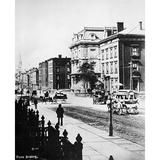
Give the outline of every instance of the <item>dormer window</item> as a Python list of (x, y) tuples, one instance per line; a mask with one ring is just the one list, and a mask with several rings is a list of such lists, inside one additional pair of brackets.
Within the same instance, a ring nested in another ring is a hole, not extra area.
[(94, 38), (94, 34), (91, 34), (91, 37)]
[(91, 33), (90, 36), (92, 40), (95, 39), (95, 34), (93, 33)]
[(84, 38), (83, 37), (83, 34), (80, 34), (80, 39)]

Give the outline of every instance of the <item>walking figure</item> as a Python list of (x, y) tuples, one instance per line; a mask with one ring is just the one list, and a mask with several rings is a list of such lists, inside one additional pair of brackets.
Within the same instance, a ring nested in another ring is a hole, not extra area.
[(36, 108), (37, 110), (37, 106), (38, 102), (37, 99), (34, 99), (35, 110)]
[(61, 127), (63, 124), (63, 119), (64, 109), (63, 109), (61, 104), (60, 103), (56, 111), (58, 119), (58, 122), (59, 126), (61, 121)]

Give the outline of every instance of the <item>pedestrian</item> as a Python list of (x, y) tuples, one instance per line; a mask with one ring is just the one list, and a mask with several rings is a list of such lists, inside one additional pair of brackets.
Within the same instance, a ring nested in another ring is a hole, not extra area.
[[(58, 120), (58, 124), (60, 125), (61, 124), (62, 127), (63, 123), (63, 119), (64, 109), (63, 109), (61, 104), (60, 103), (56, 111)], [(60, 123), (60, 122), (61, 122), (62, 123)]]
[(38, 102), (36, 98), (34, 100), (35, 109), (37, 109), (37, 106)]

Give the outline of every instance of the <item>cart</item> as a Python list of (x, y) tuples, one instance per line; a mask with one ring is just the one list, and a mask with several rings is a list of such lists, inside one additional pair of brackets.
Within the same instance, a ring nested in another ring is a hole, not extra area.
[(61, 92), (60, 93), (56, 93), (54, 97), (53, 98), (53, 103), (66, 103), (67, 97), (67, 95)]

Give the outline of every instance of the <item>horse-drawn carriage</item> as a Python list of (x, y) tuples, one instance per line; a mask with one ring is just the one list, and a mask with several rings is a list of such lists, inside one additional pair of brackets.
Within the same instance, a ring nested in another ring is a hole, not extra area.
[(93, 104), (106, 104), (107, 96), (106, 98), (105, 91), (103, 90), (94, 90), (93, 93)]
[(58, 92), (58, 94), (57, 92), (53, 98), (53, 102), (56, 103), (66, 103), (67, 95), (61, 92)]
[(120, 114), (118, 115), (133, 114), (137, 114), (139, 113), (138, 110), (139, 105), (138, 100), (136, 96), (137, 95), (136, 92), (129, 90), (119, 90), (119, 92), (114, 93), (113, 96), (113, 113)]

